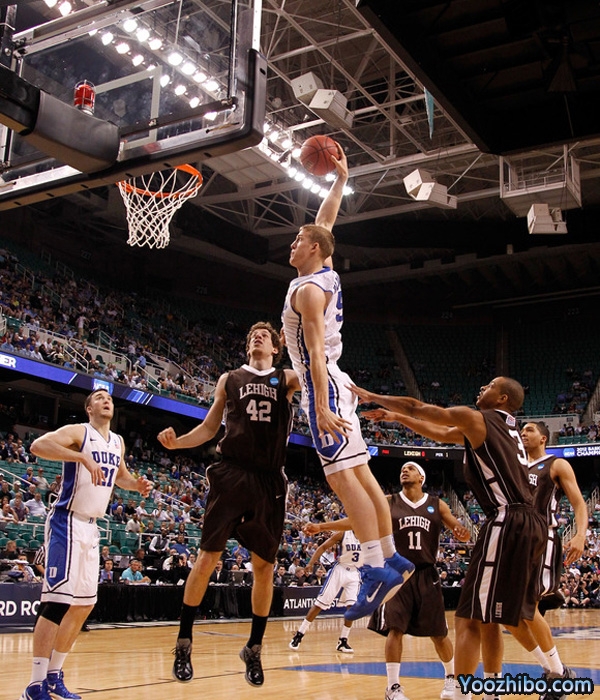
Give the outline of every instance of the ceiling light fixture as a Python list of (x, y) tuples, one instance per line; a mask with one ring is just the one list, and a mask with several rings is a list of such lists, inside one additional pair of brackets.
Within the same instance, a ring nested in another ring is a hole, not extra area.
[(131, 33), (135, 31), (137, 29), (138, 25), (137, 21), (134, 19), (130, 18), (130, 19), (125, 20), (123, 24), (123, 28), (127, 33)]
[(70, 2), (66, 0), (60, 4), (58, 8), (62, 16), (66, 16), (70, 14), (72, 10), (72, 6)]
[(169, 55), (167, 59), (169, 64), (173, 66), (178, 66), (183, 62), (184, 58), (181, 54), (175, 51), (174, 51), (169, 54)]

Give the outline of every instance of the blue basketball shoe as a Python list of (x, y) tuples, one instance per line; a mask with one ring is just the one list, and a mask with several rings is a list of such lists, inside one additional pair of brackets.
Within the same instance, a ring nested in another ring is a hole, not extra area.
[(355, 604), (344, 613), (345, 620), (353, 621), (372, 614), (383, 602), (393, 596), (396, 592), (414, 572), (414, 565), (396, 553), (394, 556), (386, 559), (384, 567), (373, 567), (367, 564), (360, 568), (361, 578), (361, 587)]
[(53, 700), (48, 691), (47, 680), (29, 684), (22, 694), (19, 700)]
[(62, 670), (48, 673), (47, 679), (48, 691), (53, 697), (59, 700), (81, 700), (81, 696), (69, 691), (64, 684), (64, 674)]

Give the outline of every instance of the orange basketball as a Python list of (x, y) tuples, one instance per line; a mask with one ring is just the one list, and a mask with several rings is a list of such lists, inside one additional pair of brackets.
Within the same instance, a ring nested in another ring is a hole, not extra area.
[(304, 142), (301, 148), (300, 161), (303, 167), (311, 174), (318, 177), (323, 176), (335, 170), (335, 165), (331, 159), (331, 156), (338, 158), (340, 148), (336, 142), (328, 136), (322, 135), (317, 135), (309, 138)]

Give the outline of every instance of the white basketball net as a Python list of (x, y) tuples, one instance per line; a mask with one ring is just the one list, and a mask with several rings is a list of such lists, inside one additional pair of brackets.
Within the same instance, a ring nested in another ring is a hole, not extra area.
[(151, 248), (164, 248), (169, 244), (170, 238), (169, 225), (175, 212), (190, 198), (196, 196), (202, 184), (202, 174), (191, 165), (182, 165), (168, 171), (159, 171), (121, 181), (117, 183), (125, 204), (129, 234), (128, 245), (147, 246)]

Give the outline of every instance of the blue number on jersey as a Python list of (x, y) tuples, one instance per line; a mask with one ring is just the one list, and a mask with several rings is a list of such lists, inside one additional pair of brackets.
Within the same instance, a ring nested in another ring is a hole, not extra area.
[(339, 324), (343, 322), (343, 305), (342, 292), (343, 291), (339, 290), (337, 295), (336, 308), (340, 313), (336, 314), (336, 320)]
[(113, 480), (115, 475), (116, 469), (113, 468), (101, 467), (104, 477), (102, 484), (103, 486), (112, 487), (113, 485)]

